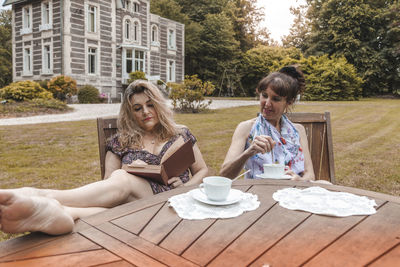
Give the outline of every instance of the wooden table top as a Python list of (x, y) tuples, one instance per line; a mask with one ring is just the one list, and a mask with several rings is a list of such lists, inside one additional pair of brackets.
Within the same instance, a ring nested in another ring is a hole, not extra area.
[(324, 216), (282, 208), (271, 196), (276, 190), (288, 187), (306, 187), (316, 185), (304, 182), (265, 180), (241, 180), (234, 183), (235, 188), (257, 194), (261, 204), (259, 208), (231, 219), (184, 220), (178, 217), (173, 208), (169, 207), (167, 199), (171, 196), (188, 191), (193, 188), (180, 188), (120, 206), (78, 221), (74, 233), (55, 237), (39, 233), (32, 234), (0, 243), (0, 266), (152, 266), (248, 266), (295, 266), (299, 265), (316, 266), (332, 265), (339, 266), (400, 266), (400, 198), (388, 195), (341, 186), (319, 185), (328, 189), (348, 192), (369, 197), (375, 200), (378, 205), (376, 214), (369, 216), (352, 216), (343, 218)]

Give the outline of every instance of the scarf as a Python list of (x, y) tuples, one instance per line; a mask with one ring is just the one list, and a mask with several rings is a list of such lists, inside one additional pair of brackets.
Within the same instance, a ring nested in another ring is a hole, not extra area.
[(276, 128), (272, 125), (260, 114), (259, 114), (251, 130), (247, 140), (245, 149), (247, 149), (256, 136), (263, 135), (271, 136), (276, 143), (272, 151), (264, 154), (259, 153), (248, 159), (245, 165), (245, 170), (252, 170), (246, 174), (246, 178), (256, 178), (256, 175), (264, 173), (263, 164), (272, 163), (272, 157), (271, 153), (273, 153), (275, 161), (285, 165), (292, 169), (295, 173), (300, 174), (304, 171), (304, 156), (300, 144), (298, 131), (285, 115), (282, 115), (280, 123), (281, 123), (281, 132), (279, 133)]

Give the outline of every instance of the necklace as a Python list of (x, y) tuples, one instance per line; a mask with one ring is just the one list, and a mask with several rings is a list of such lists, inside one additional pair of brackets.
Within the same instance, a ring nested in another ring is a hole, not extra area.
[(142, 141), (142, 148), (143, 150), (145, 146), (144, 143), (147, 142), (148, 142), (152, 145), (154, 145), (156, 141), (156, 138), (154, 137), (151, 139), (147, 139), (143, 138)]

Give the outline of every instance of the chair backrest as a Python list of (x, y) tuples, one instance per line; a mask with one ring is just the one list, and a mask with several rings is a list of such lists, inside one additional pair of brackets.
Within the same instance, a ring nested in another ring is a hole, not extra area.
[(291, 113), (287, 114), (288, 118), (294, 123), (302, 124), (305, 128), (308, 140), (309, 148), (316, 178), (316, 180), (326, 180), (335, 183), (334, 159), (333, 152), (332, 136), (330, 115), (329, 111), (324, 113)]
[(100, 160), (101, 174), (101, 178), (104, 179), (105, 169), (106, 144), (107, 139), (113, 135), (117, 132), (117, 117), (106, 117), (102, 118), (97, 118), (98, 141), (99, 149)]
[[(291, 113), (286, 116), (293, 122), (302, 124), (305, 128), (308, 139), (309, 149), (310, 151), (316, 179), (329, 181), (335, 184), (334, 160), (331, 128), (330, 113), (328, 112), (323, 113)], [(104, 178), (105, 170), (106, 140), (117, 132), (117, 117), (109, 117), (105, 118), (97, 118), (98, 137), (101, 172), (101, 177)]]

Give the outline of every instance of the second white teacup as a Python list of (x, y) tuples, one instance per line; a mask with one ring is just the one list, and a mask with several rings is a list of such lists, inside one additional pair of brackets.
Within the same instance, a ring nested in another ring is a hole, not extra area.
[(225, 201), (228, 196), (231, 189), (232, 181), (231, 179), (225, 177), (215, 176), (211, 176), (203, 178), (203, 183), (199, 185), (201, 191), (206, 195), (209, 200), (218, 201)]
[(284, 175), (285, 165), (281, 164), (263, 164), (264, 171), (264, 175), (269, 178), (282, 178)]

